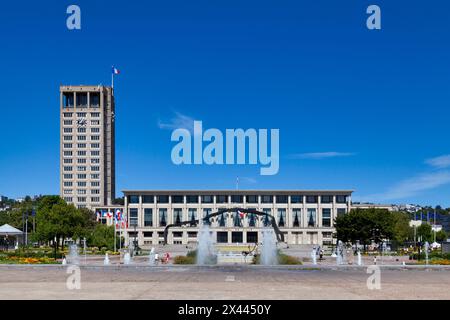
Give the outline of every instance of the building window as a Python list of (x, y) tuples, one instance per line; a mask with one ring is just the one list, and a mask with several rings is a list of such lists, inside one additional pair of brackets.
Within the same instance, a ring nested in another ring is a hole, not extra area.
[(64, 179), (72, 179), (73, 177), (73, 175), (71, 174), (65, 174), (63, 175)]
[(186, 202), (189, 203), (198, 203), (199, 201), (199, 197), (196, 195), (187, 195), (186, 198)]
[(66, 181), (62, 184), (64, 184), (64, 187), (70, 187), (74, 184), (73, 183), (69, 181)]
[(322, 211), (322, 226), (325, 227), (331, 227), (331, 209), (327, 208), (323, 208)]
[(84, 151), (77, 151), (77, 155), (80, 156), (86, 156), (86, 151), (82, 150)]
[(150, 195), (143, 195), (142, 198), (142, 203), (150, 203), (150, 204), (154, 203), (154, 196)]
[(72, 144), (70, 143), (64, 143), (63, 146), (63, 148), (67, 149), (72, 148)]
[(72, 125), (72, 120), (64, 120), (63, 123), (65, 125)]
[(221, 227), (225, 227), (226, 225), (226, 213), (222, 213), (222, 214), (218, 216), (218, 220), (220, 228)]
[(99, 141), (100, 140), (100, 136), (98, 135), (92, 135), (91, 138), (92, 141)]
[(209, 217), (207, 220), (206, 218), (212, 213), (212, 209), (210, 208), (204, 208), (203, 211), (203, 223), (207, 225), (210, 225), (211, 223)]
[(313, 196), (309, 195), (311, 196), (306, 196), (306, 203), (317, 203), (318, 201), (318, 196)]
[(204, 195), (202, 196), (201, 197), (201, 202), (204, 203), (213, 203), (214, 200), (212, 195)]
[(78, 183), (77, 181), (77, 186), (80, 187), (86, 187), (87, 186), (87, 182), (85, 181), (79, 181)]
[(195, 226), (197, 223), (196, 224), (197, 216), (197, 209), (193, 208), (189, 208), (188, 211), (188, 218), (190, 222), (191, 220), (191, 226)]
[(72, 163), (72, 159), (63, 159), (63, 163), (66, 164), (71, 164)]
[(80, 202), (86, 202), (86, 197), (77, 197), (77, 201)]
[(66, 133), (72, 133), (72, 128), (63, 128), (63, 132)]
[(90, 116), (95, 117), (100, 117), (100, 113), (96, 112), (94, 112), (90, 114), (92, 115)]
[(72, 167), (70, 166), (64, 166), (63, 170), (66, 171), (72, 171)]
[(241, 232), (232, 232), (232, 242), (235, 243), (243, 243), (243, 233)]
[(67, 117), (65, 118), (69, 117), (73, 117), (71, 116), (74, 114), (70, 113), (65, 112), (64, 114), (63, 112), (63, 117)]
[(167, 223), (167, 209), (163, 208), (159, 209), (159, 226), (161, 227), (165, 227)]
[(77, 146), (79, 148), (86, 148), (86, 144), (84, 143), (78, 143)]
[(87, 92), (77, 92), (76, 95), (76, 99), (77, 107), (87, 107), (88, 103), (87, 102)]
[(91, 146), (91, 148), (100, 148), (100, 144), (98, 143), (92, 143)]
[(333, 196), (325, 195), (327, 196), (321, 196), (321, 203), (332, 203), (333, 201)]
[(133, 227), (138, 226), (138, 209), (136, 208), (130, 208), (130, 226)]
[(308, 208), (307, 211), (308, 227), (315, 227), (316, 225), (316, 209), (314, 208)]
[(293, 227), (300, 227), (301, 215), (301, 209), (293, 209), (292, 211), (292, 215)]
[(77, 117), (81, 118), (85, 118), (86, 116), (86, 112), (78, 112), (77, 115)]
[(151, 208), (145, 208), (144, 211), (144, 225), (145, 227), (149, 227), (153, 226), (153, 212)]
[(72, 140), (72, 136), (65, 136), (63, 137), (64, 141), (71, 141)]
[(100, 151), (91, 151), (91, 156), (99, 156), (100, 155)]
[(77, 170), (82, 172), (85, 171), (86, 171), (86, 166), (79, 166), (78, 165)]
[(346, 209), (344, 208), (338, 208), (337, 211), (337, 217), (341, 216), (346, 214)]
[(100, 93), (96, 92), (90, 92), (90, 104), (91, 108), (98, 108), (100, 104)]
[(278, 209), (278, 226), (280, 227), (284, 227), (286, 222), (286, 209)]
[(91, 194), (98, 195), (96, 194), (100, 194), (100, 190), (98, 189), (91, 189)]
[(291, 198), (291, 203), (295, 204), (299, 204), (303, 203), (303, 196), (299, 195), (292, 195)]
[(169, 203), (169, 196), (167, 195), (158, 195), (157, 198), (157, 203), (161, 204), (165, 204)]
[(139, 196), (137, 195), (132, 195), (128, 196), (128, 202), (131, 204), (138, 204), (139, 202)]
[(77, 163), (81, 164), (85, 164), (86, 163), (86, 159), (84, 158), (79, 158), (78, 160), (77, 158)]
[(87, 193), (85, 189), (78, 189), (77, 192), (77, 194), (84, 195)]
[(91, 174), (91, 179), (100, 179), (100, 175), (98, 174)]
[(63, 95), (63, 107), (66, 108), (73, 108), (74, 106), (74, 93), (72, 92), (64, 92)]
[(246, 203), (249, 203), (254, 204), (258, 203), (258, 196), (256, 195), (247, 195), (246, 198)]
[(264, 215), (263, 222), (264, 227), (267, 227), (271, 225), (271, 217), (270, 219), (268, 215), (271, 215), (271, 209), (265, 208), (264, 207), (263, 212), (267, 215)]
[(228, 232), (219, 232), (218, 230), (217, 235), (217, 243), (228, 243)]
[(216, 203), (228, 203), (228, 196), (226, 195), (217, 195), (216, 198)]
[(100, 121), (98, 120), (91, 120), (91, 125), (100, 125)]
[(347, 201), (347, 196), (343, 195), (337, 195), (336, 198), (336, 203), (346, 203)]
[(94, 128), (91, 128), (91, 133), (99, 133), (100, 132), (100, 128), (96, 127), (92, 127)]
[(173, 220), (175, 224), (178, 224), (182, 222), (182, 209), (180, 208), (175, 208), (177, 209), (173, 209)]
[(256, 214), (252, 213), (248, 214), (248, 219), (249, 227), (255, 227), (256, 225)]
[(100, 164), (100, 159), (96, 158), (91, 158), (91, 164)]
[(86, 133), (86, 128), (84, 127), (79, 127), (78, 129), (77, 127), (77, 132), (80, 133)]
[(184, 203), (184, 196), (180, 195), (172, 195), (172, 203), (180, 204)]
[(91, 171), (100, 171), (100, 167), (98, 166), (91, 166)]
[(100, 202), (100, 197), (91, 197), (91, 202)]
[(67, 202), (72, 202), (72, 199), (74, 198), (70, 197), (64, 197), (64, 200)]
[(231, 195), (231, 203), (243, 203), (243, 196), (241, 195)]
[(286, 195), (277, 195), (276, 198), (276, 203), (284, 204), (286, 203), (287, 205), (288, 201), (288, 196)]
[(273, 196), (269, 195), (265, 195), (261, 196), (261, 203), (273, 203)]
[(99, 187), (100, 186), (100, 182), (96, 181), (92, 181), (94, 182), (91, 182), (91, 186), (94, 187)]
[(239, 213), (237, 212), (233, 212), (232, 216), (233, 218), (233, 226), (236, 227), (240, 227), (244, 226), (242, 224), (242, 219)]

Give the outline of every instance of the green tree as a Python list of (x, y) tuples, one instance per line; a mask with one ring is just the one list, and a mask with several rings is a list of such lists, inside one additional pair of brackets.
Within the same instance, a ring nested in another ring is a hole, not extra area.
[(113, 250), (114, 246), (114, 226), (109, 226), (102, 224), (97, 224), (89, 236), (87, 240), (88, 240), (88, 245), (93, 246), (95, 246), (99, 248), (105, 247), (109, 249), (109, 250)]
[(440, 232), (436, 232), (436, 241), (441, 242), (446, 241), (448, 236), (446, 232), (443, 230), (438, 231)]
[(433, 241), (432, 226), (426, 223), (422, 223), (417, 229), (417, 235), (421, 241), (422, 242), (429, 241), (427, 242), (431, 242)]

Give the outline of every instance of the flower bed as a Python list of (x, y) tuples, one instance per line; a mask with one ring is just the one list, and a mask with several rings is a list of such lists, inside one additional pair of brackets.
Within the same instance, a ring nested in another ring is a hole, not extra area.
[(37, 258), (33, 257), (26, 257), (10, 256), (2, 255), (4, 256), (0, 256), (0, 264), (58, 264), (59, 262), (54, 259), (55, 258), (42, 257)]

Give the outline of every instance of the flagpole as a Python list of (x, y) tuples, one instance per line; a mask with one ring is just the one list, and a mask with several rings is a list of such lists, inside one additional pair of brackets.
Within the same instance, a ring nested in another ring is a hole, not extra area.
[(117, 234), (116, 227), (116, 223), (117, 219), (115, 216), (114, 223), (114, 252), (116, 252), (116, 232)]
[(113, 90), (114, 86), (114, 71), (112, 71), (111, 80), (111, 87)]

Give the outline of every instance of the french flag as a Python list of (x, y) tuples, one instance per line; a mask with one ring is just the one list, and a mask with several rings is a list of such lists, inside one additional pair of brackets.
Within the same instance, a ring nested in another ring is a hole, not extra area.
[(119, 74), (120, 74), (120, 70), (119, 70), (113, 66), (112, 68), (112, 72), (114, 75)]
[(237, 211), (241, 219), (244, 218), (245, 214), (244, 212), (237, 210), (239, 211)]

